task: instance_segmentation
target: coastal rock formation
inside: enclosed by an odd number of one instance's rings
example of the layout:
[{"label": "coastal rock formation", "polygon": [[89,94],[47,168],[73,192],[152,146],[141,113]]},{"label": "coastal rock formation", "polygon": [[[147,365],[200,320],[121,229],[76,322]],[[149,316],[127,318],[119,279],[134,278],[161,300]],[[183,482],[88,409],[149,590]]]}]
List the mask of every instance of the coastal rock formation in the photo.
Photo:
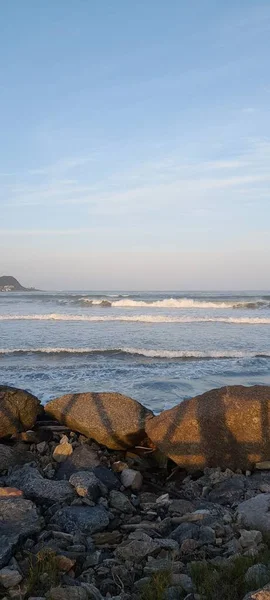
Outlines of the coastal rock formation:
[{"label": "coastal rock formation", "polygon": [[152,419],[147,420],[146,431],[150,439],[162,452],[180,466],[189,469],[197,469],[207,467],[216,467],[236,469],[247,469],[253,466],[257,462],[269,459],[270,455],[270,431],[269,427],[270,411],[270,386],[255,386],[251,387],[237,386],[230,386],[212,390],[189,400],[185,400],[179,405],[162,413]]},{"label": "coastal rock formation", "polygon": [[148,410],[138,402],[126,396],[116,393],[80,393],[62,396],[51,401],[45,406],[46,413],[52,416],[60,422],[92,439],[112,449],[123,449],[134,446],[141,443],[145,436],[145,424],[147,419],[153,416],[152,412]]},{"label": "coastal rock formation", "polygon": [[33,395],[26,391],[11,387],[5,386],[0,386],[0,438],[17,433],[24,430],[30,429],[35,424],[38,413],[40,410],[40,401]]}]

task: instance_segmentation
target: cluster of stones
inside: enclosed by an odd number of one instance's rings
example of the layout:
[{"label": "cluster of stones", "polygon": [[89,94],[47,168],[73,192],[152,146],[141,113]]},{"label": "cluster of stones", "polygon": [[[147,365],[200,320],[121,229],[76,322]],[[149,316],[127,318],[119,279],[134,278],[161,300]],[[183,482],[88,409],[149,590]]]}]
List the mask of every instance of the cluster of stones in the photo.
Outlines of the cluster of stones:
[{"label": "cluster of stones", "polygon": [[[177,428],[183,426],[174,419],[174,431],[156,445],[154,437],[161,439],[161,416],[155,417],[137,402],[116,394],[90,394],[67,396],[54,400],[43,410],[35,397],[20,390],[1,387],[0,392],[0,465],[0,596],[7,599],[58,600],[101,600],[107,598],[122,600],[140,600],[153,575],[162,572],[170,573],[164,600],[203,600],[192,578],[192,564],[203,562],[225,567],[240,556],[259,557],[265,548],[265,535],[270,535],[270,464],[266,462],[268,443],[266,434],[260,443],[247,437],[259,427],[263,430],[262,423],[252,422],[250,388],[246,388],[250,422],[244,438],[246,463],[237,469],[227,468],[233,458],[233,448],[227,454],[227,464],[219,466],[210,463],[218,458],[207,453],[202,466],[195,462],[191,471],[183,470],[181,461],[166,462],[171,453],[162,454],[162,444],[171,444],[175,453],[181,439],[175,440]],[[270,600],[270,565],[260,564],[259,560],[245,572],[246,583],[265,588],[252,591],[245,599]],[[190,429],[186,428],[184,445],[189,437],[197,456],[202,456],[203,442],[190,438],[190,432],[195,431],[194,398],[182,418],[186,419],[190,407]],[[231,410],[231,398],[243,401],[243,389],[228,389],[219,393],[225,412]],[[253,393],[253,413],[259,414],[255,404],[259,400],[261,408],[270,397],[269,388],[257,388]],[[257,468],[250,468],[251,450],[262,462],[257,463]],[[171,421],[171,411],[164,411],[164,421]],[[235,422],[227,417],[227,427],[235,428]],[[217,406],[212,407],[218,428]],[[239,431],[243,431],[243,415]],[[182,458],[186,461],[182,445]],[[220,444],[226,443],[223,435]]]}]

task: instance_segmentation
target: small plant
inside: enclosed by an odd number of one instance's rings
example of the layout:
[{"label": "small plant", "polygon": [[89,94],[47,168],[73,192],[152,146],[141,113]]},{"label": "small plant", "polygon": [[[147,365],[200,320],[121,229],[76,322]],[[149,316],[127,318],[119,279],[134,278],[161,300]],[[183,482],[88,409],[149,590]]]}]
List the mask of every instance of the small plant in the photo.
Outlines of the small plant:
[{"label": "small plant", "polygon": [[155,573],[151,576],[150,580],[145,586],[142,591],[141,596],[141,600],[164,600],[164,594],[166,590],[170,584],[171,578],[171,571],[167,570],[166,571],[162,571]]},{"label": "small plant", "polygon": [[41,589],[57,586],[60,581],[60,575],[56,553],[50,549],[45,549],[38,552],[36,556],[31,555],[29,558],[29,571],[27,583],[28,583],[28,594],[36,591],[40,592]]},{"label": "small plant", "polygon": [[[237,556],[228,564],[224,566],[215,566],[206,562],[191,563],[191,576],[194,584],[198,592],[207,600],[241,600],[247,592],[252,591],[252,582],[248,586],[245,580],[245,575],[248,569],[255,564],[261,563],[265,564],[269,564],[269,551],[267,550],[256,557],[242,556]],[[266,584],[263,581],[262,585]]]}]

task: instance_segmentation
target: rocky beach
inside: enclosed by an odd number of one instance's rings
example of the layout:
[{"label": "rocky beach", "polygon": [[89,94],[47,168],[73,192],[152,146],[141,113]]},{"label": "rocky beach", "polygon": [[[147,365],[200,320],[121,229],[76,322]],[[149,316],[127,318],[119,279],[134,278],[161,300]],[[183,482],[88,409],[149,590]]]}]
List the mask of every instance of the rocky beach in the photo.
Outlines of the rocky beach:
[{"label": "rocky beach", "polygon": [[270,463],[269,420],[270,387],[265,386],[233,386],[207,392],[156,416],[138,402],[121,394],[105,393],[71,394],[51,400],[44,408],[34,395],[19,389],[3,386],[0,390],[0,598],[19,600],[99,600],[112,598],[123,600],[268,600],[270,596]]}]

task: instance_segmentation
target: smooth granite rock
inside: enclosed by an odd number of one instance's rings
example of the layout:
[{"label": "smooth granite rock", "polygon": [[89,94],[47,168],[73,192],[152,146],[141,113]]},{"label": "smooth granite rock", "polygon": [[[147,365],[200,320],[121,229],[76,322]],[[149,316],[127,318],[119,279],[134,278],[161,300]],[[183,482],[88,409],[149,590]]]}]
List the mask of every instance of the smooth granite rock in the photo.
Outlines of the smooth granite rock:
[{"label": "smooth granite rock", "polygon": [[270,440],[268,423],[270,418],[270,386],[257,386],[252,387],[236,386],[229,386],[212,390],[189,400],[185,400],[177,406],[160,414],[146,422],[146,432],[152,442],[167,456],[182,467],[192,469],[211,467],[229,468],[233,470],[241,469],[246,470],[261,461],[269,459],[270,453]]},{"label": "smooth granite rock", "polygon": [[111,449],[125,449],[140,443],[145,437],[145,428],[146,420],[154,415],[138,402],[126,396],[116,393],[80,393],[62,396],[51,401],[45,406],[46,413],[50,415],[73,430],[81,433],[87,437],[91,438]]},{"label": "smooth granite rock", "polygon": [[24,390],[6,386],[0,386],[0,438],[6,437],[19,432],[30,429],[35,424],[38,413],[41,409],[40,406],[40,402],[35,396]]}]

